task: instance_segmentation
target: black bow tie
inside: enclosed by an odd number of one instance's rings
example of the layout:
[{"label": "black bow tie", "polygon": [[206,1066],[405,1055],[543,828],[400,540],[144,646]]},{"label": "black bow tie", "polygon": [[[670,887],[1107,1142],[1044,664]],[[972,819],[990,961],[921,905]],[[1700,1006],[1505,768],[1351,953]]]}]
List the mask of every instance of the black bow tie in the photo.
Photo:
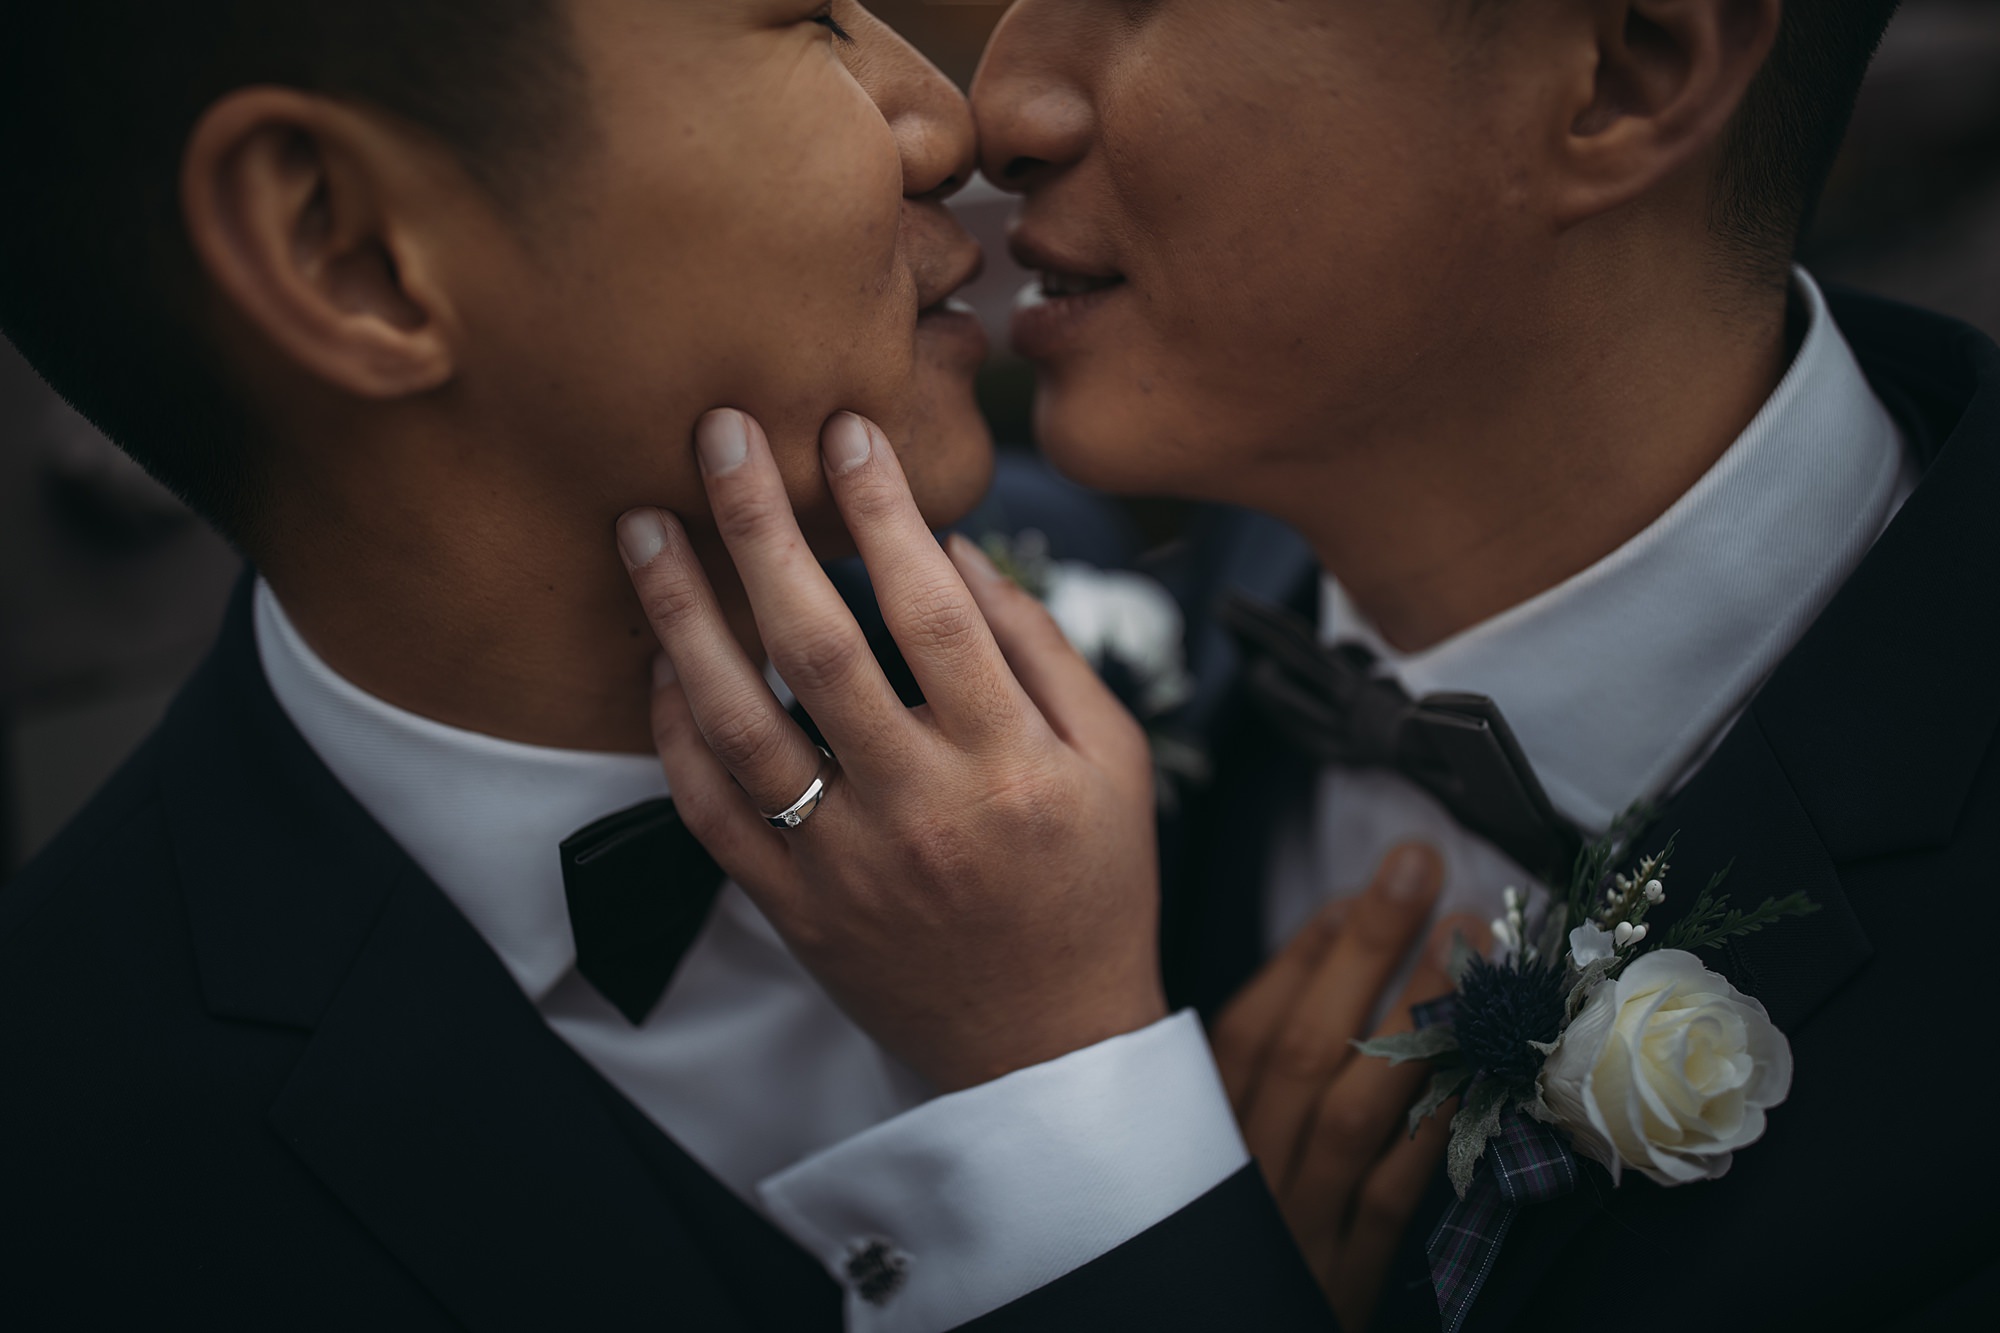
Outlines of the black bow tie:
[{"label": "black bow tie", "polygon": [[1221,617],[1244,650],[1247,686],[1254,701],[1284,741],[1326,764],[1393,769],[1438,799],[1460,824],[1489,841],[1548,885],[1565,885],[1581,842],[1577,829],[1555,811],[1497,706],[1489,697],[1465,693],[1437,693],[1413,701],[1397,682],[1375,672],[1375,655],[1359,644],[1321,645],[1312,625],[1292,613],[1234,595],[1222,606]]},{"label": "black bow tie", "polygon": [[707,918],[726,876],[682,822],[670,799],[650,801],[591,824],[560,844],[567,904],[576,944],[578,971],[637,1027],[657,1004]]}]

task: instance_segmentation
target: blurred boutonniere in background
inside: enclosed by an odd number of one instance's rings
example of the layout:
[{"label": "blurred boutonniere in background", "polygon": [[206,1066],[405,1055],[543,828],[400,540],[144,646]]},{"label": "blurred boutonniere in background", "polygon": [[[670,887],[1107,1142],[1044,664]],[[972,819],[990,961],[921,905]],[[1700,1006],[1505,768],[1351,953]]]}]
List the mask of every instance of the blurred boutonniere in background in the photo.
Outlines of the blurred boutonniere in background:
[{"label": "blurred boutonniere in background", "polygon": [[1791,1048],[1762,1005],[1704,966],[1695,953],[1818,908],[1802,894],[1772,898],[1749,910],[1734,908],[1721,890],[1727,871],[1715,876],[1680,919],[1661,932],[1646,919],[1666,901],[1673,842],[1622,874],[1614,869],[1649,815],[1636,809],[1580,855],[1567,894],[1553,896],[1543,922],[1530,923],[1526,895],[1511,887],[1504,892],[1505,915],[1493,923],[1497,955],[1489,961],[1460,943],[1453,960],[1454,994],[1418,1009],[1414,1031],[1358,1044],[1363,1052],[1399,1062],[1420,1058],[1433,1064],[1433,1078],[1409,1117],[1412,1130],[1458,1096],[1447,1156],[1448,1173],[1458,1197],[1427,1245],[1446,1333],[1456,1330],[1470,1308],[1519,1207],[1557,1198],[1577,1187],[1577,1153],[1603,1164],[1616,1185],[1629,1167],[1665,1187],[1718,1178],[1730,1168],[1734,1153],[1763,1137],[1767,1110],[1786,1099],[1792,1076]]},{"label": "blurred boutonniere in background", "polygon": [[1211,768],[1205,751],[1173,730],[1168,719],[1194,697],[1194,682],[1187,668],[1185,620],[1177,602],[1162,584],[1142,574],[1053,559],[1044,533],[1031,529],[1014,535],[988,534],[979,544],[1000,571],[1043,603],[1071,643],[1147,730],[1152,750],[1160,805],[1169,812],[1177,807],[1183,786],[1206,783]]}]

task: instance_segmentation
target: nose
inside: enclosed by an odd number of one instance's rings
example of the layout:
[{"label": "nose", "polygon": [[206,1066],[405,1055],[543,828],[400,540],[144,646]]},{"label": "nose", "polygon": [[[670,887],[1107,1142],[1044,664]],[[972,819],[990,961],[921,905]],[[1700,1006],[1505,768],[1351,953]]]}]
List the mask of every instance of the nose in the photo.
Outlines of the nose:
[{"label": "nose", "polygon": [[869,54],[852,69],[890,126],[903,162],[905,196],[909,199],[942,201],[967,184],[978,164],[974,123],[966,98],[948,78],[888,26],[870,18],[874,30],[860,46]]},{"label": "nose", "polygon": [[1089,93],[1094,27],[1085,7],[1070,0],[1017,0],[995,31],[973,84],[971,101],[979,136],[980,166],[989,180],[1004,189],[1023,192],[1083,159],[1095,134],[1095,110]]}]

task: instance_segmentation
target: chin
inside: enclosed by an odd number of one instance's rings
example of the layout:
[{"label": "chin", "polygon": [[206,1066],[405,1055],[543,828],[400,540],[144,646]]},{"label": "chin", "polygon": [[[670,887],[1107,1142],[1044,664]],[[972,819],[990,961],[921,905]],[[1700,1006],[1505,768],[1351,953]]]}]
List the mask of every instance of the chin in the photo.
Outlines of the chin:
[{"label": "chin", "polygon": [[992,434],[978,405],[975,388],[978,359],[921,356],[909,400],[911,409],[896,426],[882,422],[895,448],[917,506],[931,529],[943,529],[963,518],[983,499],[991,484],[995,467]]},{"label": "chin", "polygon": [[996,466],[991,432],[975,408],[960,419],[934,428],[923,448],[904,450],[900,455],[915,501],[927,524],[934,529],[949,527],[974,509],[990,488]]},{"label": "chin", "polygon": [[1082,486],[1110,494],[1163,496],[1174,493],[1170,471],[1172,422],[1156,421],[1158,403],[1139,401],[1108,387],[1094,388],[1042,370],[1038,375],[1034,414],[1035,436],[1040,453],[1059,474]]},{"label": "chin", "polygon": [[[949,527],[974,509],[990,488],[996,465],[991,434],[968,387],[946,404],[932,403],[900,420],[878,419],[891,440],[916,504],[927,525],[935,530]],[[826,562],[854,556],[857,548],[821,476],[815,471],[807,494],[795,486],[790,496],[803,533],[817,558]]]}]

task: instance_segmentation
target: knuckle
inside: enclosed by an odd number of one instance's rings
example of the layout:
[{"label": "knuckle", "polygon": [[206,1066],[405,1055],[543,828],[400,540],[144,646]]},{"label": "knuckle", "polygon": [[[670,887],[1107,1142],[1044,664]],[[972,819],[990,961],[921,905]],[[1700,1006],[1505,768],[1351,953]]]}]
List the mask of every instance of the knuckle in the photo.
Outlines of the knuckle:
[{"label": "knuckle", "polygon": [[760,487],[743,487],[725,500],[712,503],[713,513],[718,529],[726,539],[760,536],[780,527],[791,517],[790,505],[782,493]]},{"label": "knuckle", "polygon": [[932,584],[915,592],[907,601],[906,632],[910,640],[908,647],[920,652],[949,654],[963,649],[975,642],[984,625],[976,610],[957,589],[941,584]]},{"label": "knuckle", "polygon": [[746,776],[767,766],[783,749],[784,734],[774,721],[751,709],[725,711],[705,727],[703,733],[707,744],[724,766],[740,776]]},{"label": "knuckle", "polygon": [[878,522],[894,517],[902,507],[904,498],[879,468],[863,468],[850,475],[846,483],[846,503],[855,517],[872,522]]},{"label": "knuckle", "polygon": [[722,795],[706,787],[694,788],[683,786],[675,790],[675,810],[687,829],[706,844],[713,844],[729,827],[731,814]]},{"label": "knuckle", "polygon": [[1051,781],[1038,774],[1028,773],[1001,780],[994,784],[990,799],[990,809],[1003,820],[1013,836],[1022,839],[1021,846],[1051,846],[1064,838],[1077,805],[1063,784]]},{"label": "knuckle", "polygon": [[904,837],[908,853],[921,881],[933,885],[957,886],[965,883],[977,873],[980,859],[977,848],[953,828],[934,822],[925,822],[912,830]]},{"label": "knuckle", "polygon": [[804,631],[794,636],[785,644],[779,672],[794,690],[812,694],[835,690],[849,680],[867,650],[856,634],[844,632],[840,627],[824,627]]},{"label": "knuckle", "polygon": [[959,883],[974,866],[975,859],[963,840],[932,829],[919,834],[914,841],[913,848],[917,862],[923,869],[927,878],[936,882]]},{"label": "knuckle", "polygon": [[641,590],[641,603],[650,622],[658,627],[671,629],[680,626],[696,616],[702,605],[702,599],[695,583],[677,573],[664,573],[647,580]]},{"label": "knuckle", "polygon": [[1273,1043],[1268,1059],[1272,1071],[1294,1081],[1319,1083],[1330,1079],[1342,1063],[1345,1051],[1333,1047],[1316,1033],[1288,1029]]},{"label": "knuckle", "polygon": [[1315,1118],[1313,1133],[1316,1144],[1324,1151],[1341,1156],[1354,1157],[1369,1154],[1379,1147],[1384,1132],[1378,1118],[1369,1107],[1349,1099],[1328,1099],[1322,1103]]}]

